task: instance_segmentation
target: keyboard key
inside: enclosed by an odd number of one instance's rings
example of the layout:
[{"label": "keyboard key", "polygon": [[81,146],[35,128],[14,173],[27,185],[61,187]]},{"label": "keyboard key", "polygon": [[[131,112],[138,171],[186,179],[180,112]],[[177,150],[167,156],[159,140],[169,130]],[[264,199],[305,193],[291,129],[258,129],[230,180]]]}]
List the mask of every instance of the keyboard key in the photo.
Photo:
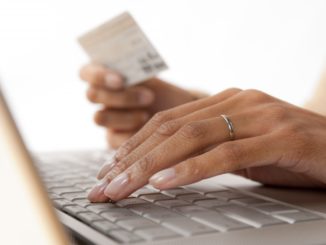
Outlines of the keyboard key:
[{"label": "keyboard key", "polygon": [[92,222],[102,220],[104,219],[100,216],[94,213],[90,212],[83,212],[78,214],[77,215],[78,219],[79,218],[85,222]]},{"label": "keyboard key", "polygon": [[73,203],[83,207],[86,207],[92,203],[86,198],[77,198],[75,199],[74,199]]},{"label": "keyboard key", "polygon": [[140,197],[142,195],[152,194],[155,193],[159,193],[159,191],[152,189],[146,188],[143,188],[139,189],[130,195],[133,197]]},{"label": "keyboard key", "polygon": [[178,195],[191,194],[195,194],[194,192],[187,190],[183,188],[177,188],[173,189],[170,189],[162,191],[163,194],[173,197],[177,197]]},{"label": "keyboard key", "polygon": [[58,195],[53,193],[48,193],[48,197],[53,200],[56,199],[61,199],[63,198]]},{"label": "keyboard key", "polygon": [[163,208],[153,204],[139,204],[135,205],[131,205],[127,208],[134,212],[140,215],[142,215],[146,213],[153,213],[160,211],[164,211],[168,209],[164,208]]},{"label": "keyboard key", "polygon": [[163,221],[162,225],[173,230],[174,231],[184,236],[189,236],[199,234],[213,232],[217,232],[213,229],[203,224],[193,221],[188,218],[184,217],[180,217],[182,218],[174,218],[168,219]]},{"label": "keyboard key", "polygon": [[246,207],[240,206],[234,204],[230,204],[230,205],[217,208],[217,210],[223,213],[225,212],[226,215],[241,222],[246,223],[255,227],[258,228],[265,226],[283,223],[281,220],[279,220],[255,210]]},{"label": "keyboard key", "polygon": [[78,188],[80,188],[84,190],[91,188],[96,184],[93,182],[91,183],[81,183],[74,185]]},{"label": "keyboard key", "polygon": [[68,193],[62,194],[60,195],[66,199],[71,200],[69,201],[74,201],[75,199],[79,199],[83,198],[83,199],[87,198],[87,193],[85,192],[77,192],[73,193]]},{"label": "keyboard key", "polygon": [[287,222],[292,224],[294,223],[308,221],[321,219],[323,218],[315,214],[309,212],[299,211],[293,211],[295,212],[281,213],[275,214],[274,216]]},{"label": "keyboard key", "polygon": [[199,200],[210,199],[208,198],[203,195],[198,193],[195,193],[193,194],[179,195],[177,198],[185,201],[192,202]]},{"label": "keyboard key", "polygon": [[176,199],[171,199],[173,200],[167,200],[157,201],[155,204],[163,207],[170,208],[174,207],[179,206],[189,205],[189,203],[185,201]]},{"label": "keyboard key", "polygon": [[270,214],[275,213],[287,212],[296,211],[300,211],[296,209],[295,208],[284,205],[273,203],[269,204],[256,206],[254,208],[263,212]]},{"label": "keyboard key", "polygon": [[186,216],[190,216],[196,213],[203,212],[207,212],[208,210],[208,209],[194,205],[187,205],[189,206],[185,206],[175,207],[174,210]]},{"label": "keyboard key", "polygon": [[140,217],[140,216],[126,209],[119,208],[115,208],[115,209],[101,213],[101,216],[113,222],[117,221],[118,220],[131,219]]},{"label": "keyboard key", "polygon": [[57,207],[62,208],[69,205],[73,205],[73,203],[67,200],[63,199],[55,199],[57,200],[53,200],[54,205]]},{"label": "keyboard key", "polygon": [[63,208],[63,210],[72,215],[76,215],[78,213],[85,212],[89,211],[88,210],[84,208],[77,205],[70,205],[72,206],[67,206]]},{"label": "keyboard key", "polygon": [[229,191],[229,190],[227,191],[223,191],[213,192],[207,193],[207,196],[210,197],[216,198],[228,201],[229,200],[240,198],[242,198],[247,197],[244,194],[233,191]]},{"label": "keyboard key", "polygon": [[103,212],[110,211],[111,211],[111,210],[116,208],[115,204],[111,203],[93,203],[89,205],[88,204],[87,209],[95,213],[99,214]]},{"label": "keyboard key", "polygon": [[144,195],[139,198],[141,198],[147,201],[152,202],[163,200],[170,200],[171,198],[172,197],[159,193],[155,194],[152,194]]},{"label": "keyboard key", "polygon": [[211,208],[221,206],[227,205],[230,204],[226,201],[218,199],[209,199],[205,200],[195,201],[195,203],[193,204],[200,206],[200,207]]},{"label": "keyboard key", "polygon": [[189,191],[198,193],[203,194],[210,193],[208,192],[213,192],[230,190],[220,185],[215,185],[213,186],[186,186],[185,189],[189,190]]},{"label": "keyboard key", "polygon": [[176,233],[166,228],[162,227],[156,227],[154,228],[149,228],[135,231],[136,234],[147,240],[155,240],[167,238],[172,238],[180,236]]},{"label": "keyboard key", "polygon": [[130,231],[132,231],[138,229],[149,227],[153,227],[157,226],[155,223],[147,219],[143,218],[139,217],[141,218],[130,219],[132,220],[126,220],[118,221],[117,224],[118,225]]},{"label": "keyboard key", "polygon": [[194,213],[191,218],[201,223],[223,232],[231,230],[242,229],[243,229],[251,227],[241,222],[232,219],[220,213],[213,211],[208,211],[206,212]]},{"label": "keyboard key", "polygon": [[246,206],[254,206],[263,204],[267,204],[272,203],[267,201],[266,200],[253,197],[248,197],[246,198],[242,198],[231,200],[232,203],[238,204]]},{"label": "keyboard key", "polygon": [[52,193],[59,194],[59,195],[67,193],[82,192],[83,190],[79,188],[75,187],[59,187],[57,188],[52,188],[51,191]]},{"label": "keyboard key", "polygon": [[183,216],[175,212],[171,211],[167,209],[163,210],[154,212],[146,213],[145,212],[144,217],[145,217],[157,223],[159,223],[163,220],[172,218],[183,217]]},{"label": "keyboard key", "polygon": [[45,182],[46,187],[50,190],[54,188],[60,188],[62,187],[69,188],[72,186],[68,183],[66,183],[61,181],[61,182],[52,181],[49,181]]},{"label": "keyboard key", "polygon": [[[83,189],[85,189],[91,187],[92,187],[97,184],[97,181],[94,181],[89,178],[88,174],[90,174],[88,169],[87,172],[83,178],[79,179],[70,180],[70,182],[68,179],[69,183],[70,183],[76,187]],[[85,187],[86,186],[88,187]],[[85,188],[82,188],[83,187]]]},{"label": "keyboard key", "polygon": [[128,199],[124,199],[119,201],[115,203],[118,206],[123,207],[127,207],[131,205],[137,204],[141,204],[148,203],[148,202],[139,198],[126,198]]},{"label": "keyboard key", "polygon": [[142,239],[138,236],[137,235],[127,231],[123,230],[115,230],[108,233],[109,235],[110,236],[120,242],[125,243],[130,243],[142,241]]},{"label": "keyboard key", "polygon": [[118,226],[113,223],[106,220],[101,220],[103,221],[96,221],[91,224],[93,227],[104,233],[108,233],[109,232],[112,230],[117,229],[121,229]]}]

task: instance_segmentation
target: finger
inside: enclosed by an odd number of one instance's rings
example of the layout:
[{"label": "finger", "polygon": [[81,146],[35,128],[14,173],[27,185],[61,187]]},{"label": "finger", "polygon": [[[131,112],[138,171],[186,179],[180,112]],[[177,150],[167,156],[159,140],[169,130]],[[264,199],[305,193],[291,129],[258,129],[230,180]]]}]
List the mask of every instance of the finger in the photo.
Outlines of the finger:
[{"label": "finger", "polygon": [[239,140],[226,142],[218,146],[212,150],[196,157],[190,158],[171,168],[166,169],[157,173],[150,178],[150,182],[155,188],[164,189],[172,188],[177,186],[190,184],[206,178],[247,168],[262,166],[266,166],[278,162],[283,150],[278,148],[274,143],[274,138],[270,135],[265,135]]},{"label": "finger", "polygon": [[[214,144],[219,144],[228,140],[230,136],[224,119],[220,117],[216,117],[211,119],[190,123],[181,128],[178,132],[158,146],[139,160],[133,164],[112,181],[104,191],[105,195],[114,200],[119,200],[127,196],[137,189],[146,184],[150,176],[151,176],[158,171],[176,164],[188,158],[195,153]],[[233,117],[235,122],[242,126],[237,131],[237,138],[241,139],[241,138],[250,134],[261,134],[261,133],[255,122],[247,120],[243,115],[238,115]],[[117,175],[113,169],[105,178],[108,179],[112,179],[111,175]],[[119,171],[118,164],[115,168]],[[129,185],[124,185],[126,181]],[[121,180],[122,176],[124,177],[123,181]]]},{"label": "finger", "polygon": [[[169,121],[163,124],[149,137],[140,145],[133,150],[132,152],[122,159],[116,158],[117,163],[114,169],[109,170],[113,172],[107,177],[113,178],[119,174],[130,166],[153,149],[163,142],[168,138],[174,135],[180,128],[188,123],[211,118],[216,118],[217,120],[217,115],[224,113],[235,113],[241,111],[247,107],[249,103],[238,103],[240,100],[236,94],[233,98],[226,100],[222,102],[192,113],[178,119]],[[240,121],[252,120],[252,118],[257,118],[257,115],[260,115],[260,111],[252,110],[252,111],[243,115],[241,114],[237,117],[241,118]],[[212,132],[216,132],[217,128],[213,126],[207,130],[212,130]],[[202,141],[198,141],[204,149],[205,146]],[[251,132],[247,130],[246,133],[250,134]],[[259,128],[260,127],[265,124],[259,124]],[[104,165],[108,175],[109,172]],[[235,118],[236,122],[240,119]],[[214,137],[214,133],[210,135]],[[101,173],[105,173],[104,169]],[[222,123],[225,124],[225,123],[222,119]]]},{"label": "finger", "polygon": [[[229,105],[224,105],[228,101],[224,101],[218,105],[214,105],[199,111],[195,111],[195,112],[180,118],[176,120],[172,120],[167,122],[163,124],[149,137],[140,145],[137,147],[129,154],[120,161],[118,157],[114,157],[118,163],[115,167],[116,169],[109,168],[115,173],[110,173],[110,177],[113,178],[119,174],[135,162],[141,157],[145,155],[172,135],[176,132],[184,125],[190,122],[198,120],[198,118],[203,119],[207,119],[219,114],[220,111],[228,112],[230,108],[233,103],[229,103]],[[105,168],[100,172],[104,174],[100,176],[104,177],[109,171],[105,165],[101,168]]]},{"label": "finger", "polygon": [[91,86],[87,92],[87,96],[90,101],[95,103],[99,103],[104,105],[108,108],[120,109],[124,109],[143,108],[151,105],[155,98],[154,93],[150,89],[140,86],[130,87],[124,90],[118,91],[113,91],[105,89],[102,87],[95,86]]},{"label": "finger", "polygon": [[107,89],[118,90],[122,89],[124,85],[124,80],[122,76],[116,72],[103,66],[97,64],[91,63],[92,64],[88,64],[81,68],[80,73],[80,77],[82,80],[87,81],[92,85],[106,87]]},{"label": "finger", "polygon": [[168,121],[182,117],[189,114],[217,103],[219,103],[232,97],[233,95],[237,94],[242,90],[233,88],[235,89],[229,89],[222,92],[214,96],[209,97],[179,106],[175,108],[162,112],[158,113],[139,131],[130,139],[119,148],[117,152],[115,157],[119,160],[125,157],[131,152],[138,146],[144,142],[149,136],[163,124]]},{"label": "finger", "polygon": [[[108,129],[107,132],[107,141],[110,147],[111,148],[115,149],[117,148],[135,133],[134,131],[120,132],[115,131],[110,129]],[[111,169],[115,167],[117,162],[115,158],[113,156],[113,158],[103,164],[103,165],[97,174],[97,179],[101,180]]]},{"label": "finger", "polygon": [[149,113],[145,110],[111,110],[107,109],[105,110],[101,110],[96,113],[94,119],[97,124],[111,129],[117,131],[135,131],[142,127],[149,119],[150,117]]},{"label": "finger", "polygon": [[109,199],[108,197],[104,195],[104,190],[107,186],[109,182],[106,180],[102,180],[104,181],[100,182],[95,186],[93,188],[88,194],[88,199],[92,202],[98,202],[100,203],[109,201]]},{"label": "finger", "polygon": [[110,146],[114,149],[116,149],[133,135],[135,134],[135,131],[130,131],[122,132],[109,129],[107,131],[107,140]]}]

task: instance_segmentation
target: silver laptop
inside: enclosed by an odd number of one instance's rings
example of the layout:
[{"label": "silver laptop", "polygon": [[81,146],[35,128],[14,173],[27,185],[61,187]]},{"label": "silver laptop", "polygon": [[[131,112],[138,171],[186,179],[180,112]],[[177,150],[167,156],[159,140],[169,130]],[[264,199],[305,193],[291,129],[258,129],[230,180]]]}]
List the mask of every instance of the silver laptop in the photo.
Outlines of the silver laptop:
[{"label": "silver laptop", "polygon": [[24,145],[0,90],[0,189],[2,196],[0,208],[0,244],[68,244],[72,242],[79,244],[179,244],[326,244],[326,191],[311,190],[266,188],[257,183],[229,174],[216,177],[188,186],[162,191],[147,186],[135,192],[128,198],[115,203],[91,204],[86,197],[88,191],[96,182],[95,175],[101,163],[112,155],[114,151],[82,152],[61,152],[36,155],[31,156]]}]

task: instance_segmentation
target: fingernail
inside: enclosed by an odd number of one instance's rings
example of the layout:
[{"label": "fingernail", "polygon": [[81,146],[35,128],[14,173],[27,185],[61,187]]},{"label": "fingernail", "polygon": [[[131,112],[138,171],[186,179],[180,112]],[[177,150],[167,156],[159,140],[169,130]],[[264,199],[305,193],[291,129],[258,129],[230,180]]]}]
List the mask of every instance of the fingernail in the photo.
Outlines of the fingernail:
[{"label": "fingernail", "polygon": [[154,185],[160,185],[169,181],[175,178],[176,175],[175,172],[174,168],[170,168],[163,170],[155,174],[150,178],[149,182]]},{"label": "fingernail", "polygon": [[115,159],[113,159],[108,162],[104,163],[97,175],[97,179],[103,179],[103,178],[116,164],[117,163]]},{"label": "fingernail", "polygon": [[108,186],[109,182],[106,178],[105,180],[102,180],[96,184],[93,188],[88,194],[88,199],[93,202],[96,201],[101,201],[103,199],[108,198],[105,196],[104,198],[104,191],[107,186]]},{"label": "fingernail", "polygon": [[111,73],[108,73],[105,77],[105,84],[108,88],[115,89],[119,89],[123,87],[123,82],[121,78],[118,74],[110,72]]},{"label": "fingernail", "polygon": [[152,103],[154,99],[154,97],[153,93],[149,90],[142,90],[139,94],[139,103],[142,105],[148,105]]},{"label": "fingernail", "polygon": [[125,188],[129,181],[129,179],[127,173],[124,172],[122,173],[112,180],[112,182],[105,188],[104,193],[107,197],[116,197],[122,195]]}]

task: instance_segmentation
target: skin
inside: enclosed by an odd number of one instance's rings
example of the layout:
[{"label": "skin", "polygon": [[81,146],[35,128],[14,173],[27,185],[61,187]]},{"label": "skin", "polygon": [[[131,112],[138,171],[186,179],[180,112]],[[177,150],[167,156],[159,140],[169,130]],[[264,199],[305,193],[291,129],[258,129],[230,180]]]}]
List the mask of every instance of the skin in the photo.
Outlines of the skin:
[{"label": "skin", "polygon": [[[112,162],[104,165],[97,176],[102,181],[89,193],[89,199],[94,202],[104,202],[110,200],[119,200],[127,197],[134,191],[148,183],[159,189],[166,189],[189,184],[220,174],[233,172],[268,185],[285,186],[291,187],[326,188],[326,117],[302,108],[297,107],[257,90],[228,89],[216,95],[195,101],[158,113],[139,131],[119,148]],[[220,114],[226,114],[233,123],[235,130],[235,140],[231,141],[227,126]]]},{"label": "skin", "polygon": [[192,93],[165,82],[156,78],[151,79],[136,86],[126,87],[122,76],[111,70],[99,65],[93,64],[87,64],[81,69],[80,74],[81,79],[88,82],[89,86],[87,93],[88,99],[93,103],[99,104],[103,107],[95,113],[94,119],[97,124],[107,129],[107,141],[112,148],[116,148],[133,135],[156,113],[191,101],[197,100],[198,96]]}]

